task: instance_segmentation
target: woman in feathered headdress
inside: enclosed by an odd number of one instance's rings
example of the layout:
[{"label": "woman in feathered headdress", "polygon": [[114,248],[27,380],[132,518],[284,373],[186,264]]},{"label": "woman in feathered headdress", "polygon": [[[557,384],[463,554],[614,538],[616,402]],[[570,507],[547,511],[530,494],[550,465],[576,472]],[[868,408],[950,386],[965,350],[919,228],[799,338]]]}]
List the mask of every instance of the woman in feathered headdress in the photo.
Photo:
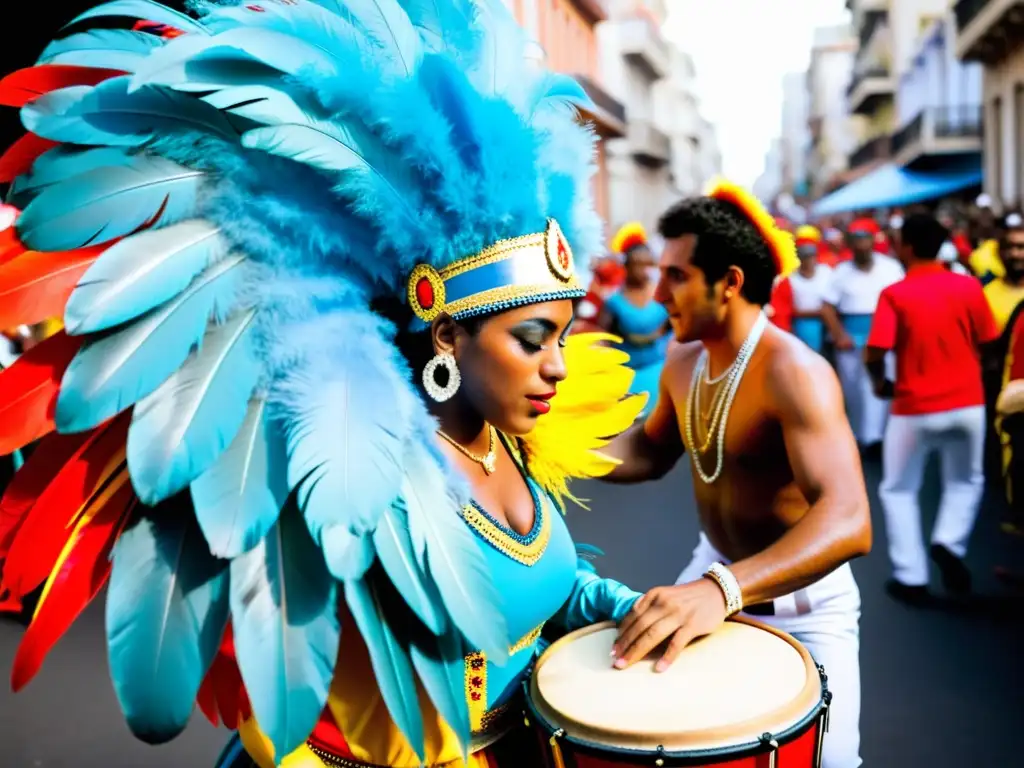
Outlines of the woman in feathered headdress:
[{"label": "woman in feathered headdress", "polygon": [[[13,177],[10,201],[22,208],[13,257],[0,268],[0,327],[60,315],[67,326],[0,375],[0,404],[20,402],[17,416],[0,412],[0,454],[42,437],[42,444],[11,483],[0,508],[1,600],[12,607],[45,582],[42,597],[13,664],[16,690],[36,673],[50,648],[105,582],[109,669],[131,731],[148,742],[168,741],[184,729],[194,706],[240,730],[245,750],[260,765],[487,765],[530,741],[501,738],[522,722],[514,698],[542,634],[623,616],[637,596],[579,561],[559,510],[569,496],[567,478],[603,475],[615,464],[596,451],[633,420],[644,399],[624,398],[631,376],[603,335],[567,337],[575,300],[583,295],[572,256],[597,250],[599,226],[588,191],[594,137],[577,123],[570,101],[585,98],[575,81],[543,71],[499,0],[259,0],[247,4],[198,2],[196,19],[147,0],[116,0],[76,18],[75,32],[50,44],[36,65],[0,82],[0,101],[20,107],[27,134],[0,162]],[[230,764],[242,751],[236,742],[222,760]],[[519,754],[502,765],[535,765]]]},{"label": "woman in feathered headdress", "polygon": [[639,222],[631,222],[621,227],[612,240],[612,252],[621,255],[625,265],[626,277],[623,287],[604,302],[599,320],[599,326],[623,339],[617,346],[629,355],[629,365],[635,373],[630,392],[648,395],[648,404],[643,416],[653,405],[670,338],[667,312],[654,298],[654,291],[658,281],[658,272],[655,258],[651,251],[645,229]]}]

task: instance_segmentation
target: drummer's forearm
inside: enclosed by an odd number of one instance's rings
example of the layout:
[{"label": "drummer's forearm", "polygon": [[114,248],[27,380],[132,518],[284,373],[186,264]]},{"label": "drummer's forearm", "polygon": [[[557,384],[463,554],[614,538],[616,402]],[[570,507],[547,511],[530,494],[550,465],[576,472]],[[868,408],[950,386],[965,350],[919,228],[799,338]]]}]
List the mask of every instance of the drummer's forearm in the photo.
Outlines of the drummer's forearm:
[{"label": "drummer's forearm", "polygon": [[870,523],[865,524],[864,516],[855,503],[844,504],[823,498],[799,523],[772,545],[756,555],[732,563],[729,568],[739,584],[745,605],[751,605],[776,599],[808,587],[848,561],[867,554],[870,549]]}]

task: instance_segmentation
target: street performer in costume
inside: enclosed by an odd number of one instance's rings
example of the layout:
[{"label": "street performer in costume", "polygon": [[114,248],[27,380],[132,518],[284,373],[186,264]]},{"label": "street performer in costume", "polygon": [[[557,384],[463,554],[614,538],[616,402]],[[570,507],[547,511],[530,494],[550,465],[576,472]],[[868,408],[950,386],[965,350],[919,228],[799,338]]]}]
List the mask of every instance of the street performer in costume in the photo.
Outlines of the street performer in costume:
[{"label": "street performer in costume", "polygon": [[599,327],[624,339],[617,347],[627,353],[635,375],[631,389],[631,393],[648,395],[648,409],[653,403],[670,339],[667,315],[663,306],[653,298],[657,278],[656,260],[650,249],[645,230],[639,222],[631,222],[620,228],[612,242],[612,252],[623,256],[626,273],[624,285],[604,302],[598,321]]},{"label": "street performer in costume", "polygon": [[656,588],[640,599],[622,624],[615,648],[618,667],[628,667],[667,640],[660,667],[670,664],[691,640],[715,631],[728,616],[742,611],[796,636],[825,669],[834,698],[822,764],[827,768],[855,768],[859,763],[859,592],[847,561],[870,551],[871,533],[867,495],[855,442],[844,412],[841,392],[834,371],[802,342],[769,324],[764,312],[775,277],[794,261],[793,239],[776,229],[756,199],[729,183],[718,182],[707,195],[686,200],[665,214],[660,226],[666,241],[656,297],[667,307],[679,346],[672,349],[662,376],[658,401],[647,421],[615,439],[608,451],[622,462],[607,478],[616,482],[638,482],[663,476],[687,452],[690,456],[702,532],[692,560],[674,586]]},{"label": "street performer in costume", "polygon": [[[0,167],[21,166],[10,195],[20,208],[14,256],[0,268],[0,327],[62,315],[66,329],[33,349],[0,376],[0,404],[19,407],[0,416],[0,454],[41,438],[41,445],[11,483],[0,508],[1,597],[8,607],[45,585],[13,665],[13,688],[28,684],[57,640],[105,583],[109,668],[129,728],[146,742],[168,742],[184,729],[195,707],[239,732],[222,765],[521,767],[534,764],[516,698],[543,631],[562,632],[625,615],[639,594],[599,577],[574,547],[562,517],[570,477],[600,476],[616,464],[596,451],[634,420],[645,398],[625,396],[632,376],[608,335],[568,336],[574,301],[583,296],[572,257],[600,248],[600,225],[588,193],[595,139],[570,104],[585,97],[574,80],[546,72],[499,0],[198,3],[195,18],[146,0],[116,0],[76,18],[76,32],[51,44],[34,67],[0,81],[0,100],[19,107],[28,133]],[[138,20],[163,25],[159,34],[131,27]]]}]

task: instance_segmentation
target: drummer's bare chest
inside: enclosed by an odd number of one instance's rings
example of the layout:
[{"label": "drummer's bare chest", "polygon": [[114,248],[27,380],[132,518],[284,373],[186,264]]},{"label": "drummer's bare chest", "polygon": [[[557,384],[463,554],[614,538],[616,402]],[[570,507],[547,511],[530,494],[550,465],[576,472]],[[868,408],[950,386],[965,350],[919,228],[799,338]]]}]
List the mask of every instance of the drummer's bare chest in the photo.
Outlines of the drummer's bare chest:
[{"label": "drummer's bare chest", "polygon": [[[781,424],[773,414],[766,393],[766,365],[752,365],[741,381],[731,405],[722,412],[721,419],[725,432],[721,471],[712,483],[705,482],[692,464],[695,456],[707,478],[713,477],[719,465],[717,430],[708,433],[710,407],[702,404],[696,408],[689,408],[693,365],[679,367],[679,375],[674,377],[672,396],[678,424],[686,444],[699,510],[706,529],[722,526],[735,529],[768,527],[773,529],[806,510],[802,494],[796,486],[788,458]],[[710,401],[716,390],[699,383],[703,403]],[[687,419],[693,442],[704,451],[694,451],[687,436]],[[756,539],[761,536],[752,531]]]}]

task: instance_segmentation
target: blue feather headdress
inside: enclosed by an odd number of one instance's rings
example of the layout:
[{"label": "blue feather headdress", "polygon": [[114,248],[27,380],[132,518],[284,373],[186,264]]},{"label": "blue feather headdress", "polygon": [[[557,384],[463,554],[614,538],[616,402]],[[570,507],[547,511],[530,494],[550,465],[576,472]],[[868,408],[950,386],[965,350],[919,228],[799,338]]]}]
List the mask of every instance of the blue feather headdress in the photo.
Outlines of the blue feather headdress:
[{"label": "blue feather headdress", "polygon": [[[466,492],[432,444],[435,426],[394,343],[395,327],[371,309],[380,298],[407,298],[420,325],[442,310],[458,318],[584,293],[573,272],[573,252],[590,255],[600,247],[600,226],[590,197],[594,136],[577,122],[572,102],[586,99],[574,80],[548,72],[499,0],[254,0],[246,4],[195,2],[192,17],[147,0],[113,0],[76,18],[75,31],[45,48],[41,66],[116,70],[96,85],[68,85],[27,101],[20,114],[31,134],[58,143],[13,182],[9,199],[24,209],[16,226],[26,247],[42,252],[108,246],[78,282],[64,308],[66,332],[85,339],[62,379],[54,420],[64,434],[88,431],[131,409],[126,465],[143,509],[116,544],[107,606],[111,668],[122,707],[134,732],[159,742],[181,731],[229,619],[243,679],[256,719],[282,757],[304,741],[324,709],[338,651],[337,595],[342,594],[368,645],[388,710],[415,750],[423,754],[423,725],[408,701],[413,670],[464,746],[470,742],[467,703],[450,681],[461,675],[463,641],[500,663],[510,643],[481,550],[456,513]],[[393,633],[369,574],[376,559],[430,633],[410,644]],[[147,20],[183,32],[172,40],[135,29],[85,28],[110,16]],[[167,648],[166,656],[146,662],[153,648]]]}]

